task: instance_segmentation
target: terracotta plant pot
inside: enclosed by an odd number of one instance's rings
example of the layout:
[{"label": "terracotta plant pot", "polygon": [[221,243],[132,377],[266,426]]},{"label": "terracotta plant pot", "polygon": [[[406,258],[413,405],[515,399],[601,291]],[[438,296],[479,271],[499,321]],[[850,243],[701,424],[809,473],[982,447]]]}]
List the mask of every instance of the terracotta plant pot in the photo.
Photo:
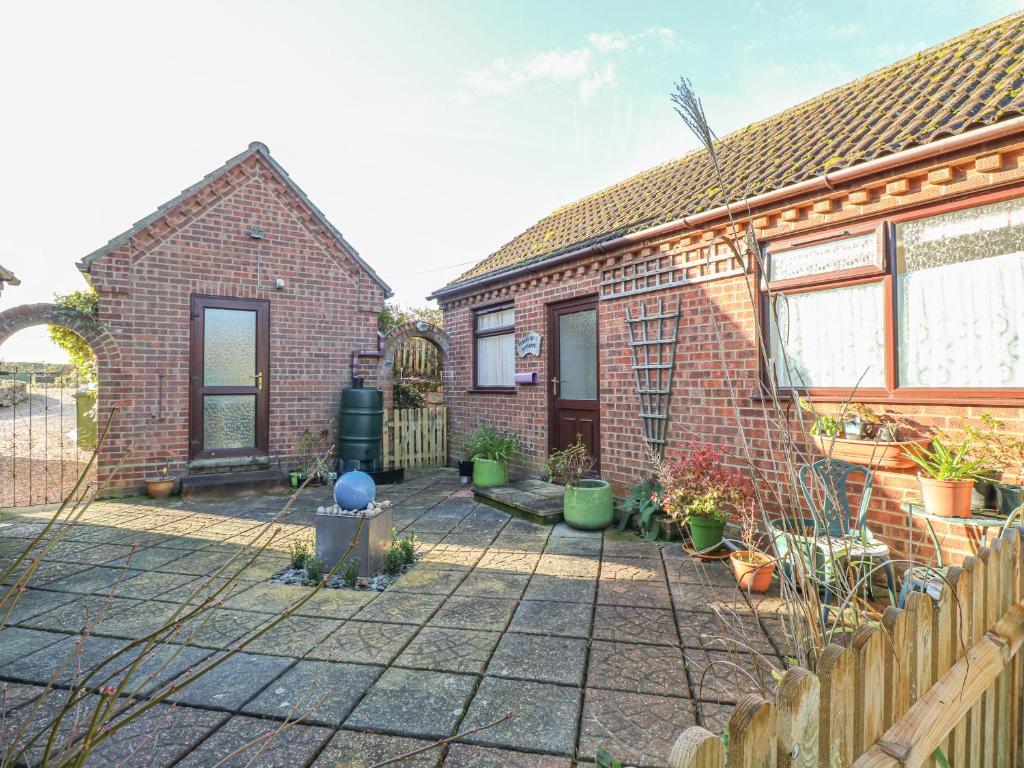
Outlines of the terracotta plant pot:
[{"label": "terracotta plant pot", "polygon": [[175,481],[173,478],[156,479],[146,480],[147,490],[149,496],[155,499],[164,498],[170,495],[174,487]]},{"label": "terracotta plant pot", "polygon": [[483,488],[508,485],[508,468],[506,463],[477,457],[473,462],[473,485]]},{"label": "terracotta plant pot", "polygon": [[971,513],[971,496],[974,480],[946,481],[936,480],[929,477],[919,476],[918,481],[924,507],[926,513],[942,517],[959,518],[969,517]]},{"label": "terracotta plant pot", "polygon": [[578,486],[566,486],[564,490],[564,503],[563,510],[565,522],[575,528],[586,530],[599,530],[609,527],[614,520],[614,509],[611,488],[608,482],[597,479],[583,479]]},{"label": "terracotta plant pot", "polygon": [[730,564],[739,585],[744,590],[759,593],[764,593],[770,588],[772,576],[775,569],[775,561],[763,554],[755,551],[741,551],[730,553]]}]

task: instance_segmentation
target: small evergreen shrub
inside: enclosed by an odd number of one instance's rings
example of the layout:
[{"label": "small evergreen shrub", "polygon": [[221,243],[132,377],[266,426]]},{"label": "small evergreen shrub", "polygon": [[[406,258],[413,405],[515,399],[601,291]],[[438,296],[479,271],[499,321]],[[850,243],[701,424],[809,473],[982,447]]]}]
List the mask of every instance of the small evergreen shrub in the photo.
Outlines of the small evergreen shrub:
[{"label": "small evergreen shrub", "polygon": [[400,573],[405,562],[401,548],[394,543],[385,555],[383,565],[385,573],[389,575],[396,575]]},{"label": "small evergreen shrub", "polygon": [[403,561],[405,565],[410,565],[414,563],[416,547],[415,536],[414,533],[398,541],[398,545],[403,557]]},{"label": "small evergreen shrub", "polygon": [[290,557],[290,565],[293,570],[299,570],[303,568],[311,553],[308,541],[296,541],[291,543],[289,551]]},{"label": "small evergreen shrub", "polygon": [[325,564],[323,560],[315,556],[311,555],[306,557],[305,561],[306,581],[307,585],[315,586],[321,582],[323,578],[325,570]]},{"label": "small evergreen shrub", "polygon": [[360,563],[359,558],[352,558],[346,562],[341,573],[341,580],[344,585],[349,588],[355,588],[358,579]]}]

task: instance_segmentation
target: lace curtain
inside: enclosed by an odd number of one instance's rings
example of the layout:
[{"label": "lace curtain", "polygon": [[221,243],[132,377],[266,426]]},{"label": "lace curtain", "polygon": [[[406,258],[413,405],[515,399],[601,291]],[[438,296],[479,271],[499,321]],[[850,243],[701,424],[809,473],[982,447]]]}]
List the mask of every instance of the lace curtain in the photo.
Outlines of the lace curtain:
[{"label": "lace curtain", "polygon": [[[881,282],[845,287],[797,294],[777,295],[773,298],[778,324],[772,323],[771,353],[780,386],[807,387],[853,387],[859,380],[861,387],[884,387],[884,359],[883,294]],[[788,366],[784,364],[783,350],[785,350]]]}]

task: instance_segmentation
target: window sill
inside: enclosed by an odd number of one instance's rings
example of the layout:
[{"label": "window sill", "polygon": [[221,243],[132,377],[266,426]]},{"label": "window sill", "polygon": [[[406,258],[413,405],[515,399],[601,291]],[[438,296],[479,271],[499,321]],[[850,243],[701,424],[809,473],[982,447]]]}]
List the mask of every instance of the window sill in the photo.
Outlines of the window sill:
[{"label": "window sill", "polygon": [[[1024,407],[1024,397],[1010,393],[1004,394],[972,394],[965,390],[961,390],[954,392],[943,391],[914,393],[902,392],[887,394],[863,393],[817,393],[780,391],[779,395],[781,404],[794,401],[799,396],[807,397],[815,403],[829,403],[839,404],[851,399],[857,403],[884,405],[927,405],[940,406],[944,405],[967,406],[1019,407]],[[751,392],[750,401],[770,403],[772,399],[761,392]]]},{"label": "window sill", "polygon": [[467,394],[503,394],[507,395],[516,393],[516,387],[479,387],[465,390]]}]

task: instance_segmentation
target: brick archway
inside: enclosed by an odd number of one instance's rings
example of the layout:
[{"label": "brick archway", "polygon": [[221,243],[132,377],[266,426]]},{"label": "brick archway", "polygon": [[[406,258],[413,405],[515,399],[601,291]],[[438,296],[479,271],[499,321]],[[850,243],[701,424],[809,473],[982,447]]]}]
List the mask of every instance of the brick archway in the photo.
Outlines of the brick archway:
[{"label": "brick archway", "polygon": [[65,309],[49,303],[39,303],[16,306],[0,313],[0,346],[15,332],[39,325],[55,325],[63,327],[78,335],[89,344],[97,359],[97,369],[102,383],[106,376],[120,365],[120,354],[115,339],[105,327],[96,319],[73,310]]},{"label": "brick archway", "polygon": [[407,339],[415,337],[423,338],[431,342],[438,350],[441,357],[441,376],[442,384],[451,380],[450,359],[451,340],[442,328],[423,321],[409,321],[391,329],[381,340],[377,376],[377,385],[383,390],[385,408],[390,409],[392,405],[392,395],[394,379],[394,351]]}]

